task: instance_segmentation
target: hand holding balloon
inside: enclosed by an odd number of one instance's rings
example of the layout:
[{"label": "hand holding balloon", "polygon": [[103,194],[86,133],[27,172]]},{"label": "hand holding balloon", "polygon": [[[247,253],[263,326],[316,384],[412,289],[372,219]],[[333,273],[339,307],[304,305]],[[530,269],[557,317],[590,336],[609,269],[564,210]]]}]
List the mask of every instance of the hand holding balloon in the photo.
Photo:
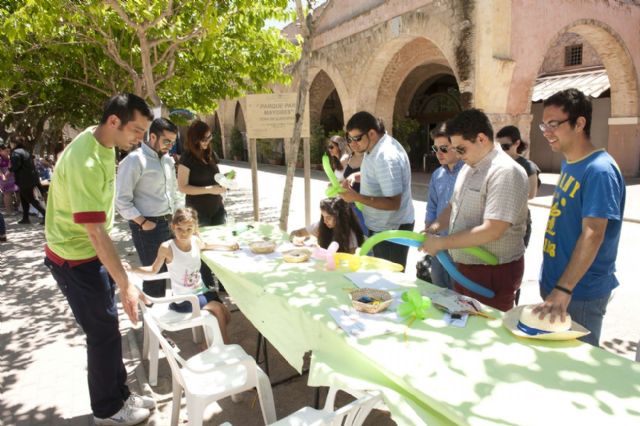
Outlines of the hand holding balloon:
[{"label": "hand holding balloon", "polygon": [[342,187],[331,166],[329,156],[325,153],[322,158],[322,163],[323,169],[329,180],[330,184],[325,193],[326,196],[330,198],[335,197],[346,190]]}]

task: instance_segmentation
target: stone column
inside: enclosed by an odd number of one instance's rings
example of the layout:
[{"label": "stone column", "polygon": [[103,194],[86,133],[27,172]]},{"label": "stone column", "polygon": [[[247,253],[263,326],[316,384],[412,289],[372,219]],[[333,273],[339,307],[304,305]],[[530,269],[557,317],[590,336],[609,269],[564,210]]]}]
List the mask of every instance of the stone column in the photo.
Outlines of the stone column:
[{"label": "stone column", "polygon": [[640,117],[611,117],[608,121],[609,126],[608,147],[608,151],[616,161],[623,175],[627,177],[634,177],[638,176],[640,165]]}]

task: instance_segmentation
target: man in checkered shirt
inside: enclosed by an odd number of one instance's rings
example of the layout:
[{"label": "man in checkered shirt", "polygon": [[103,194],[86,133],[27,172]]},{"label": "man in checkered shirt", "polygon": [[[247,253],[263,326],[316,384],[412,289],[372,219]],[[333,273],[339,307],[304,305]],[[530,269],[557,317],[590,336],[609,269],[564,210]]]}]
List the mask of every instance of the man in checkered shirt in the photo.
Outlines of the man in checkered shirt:
[{"label": "man in checkered shirt", "polygon": [[[447,123],[446,127],[454,149],[465,164],[458,177],[450,203],[427,230],[431,235],[425,240],[422,249],[433,255],[442,250],[448,250],[461,273],[471,280],[495,292],[495,298],[486,298],[468,290],[455,281],[454,288],[457,292],[471,296],[490,306],[506,311],[514,307],[515,293],[520,287],[524,271],[524,236],[526,229],[528,185],[527,177],[523,169],[493,141],[493,129],[487,116],[481,110],[471,109],[463,112]],[[473,246],[482,247],[498,257],[498,265],[492,266],[483,264],[481,260],[460,250]],[[447,229],[449,236],[438,236],[434,234]]]}]

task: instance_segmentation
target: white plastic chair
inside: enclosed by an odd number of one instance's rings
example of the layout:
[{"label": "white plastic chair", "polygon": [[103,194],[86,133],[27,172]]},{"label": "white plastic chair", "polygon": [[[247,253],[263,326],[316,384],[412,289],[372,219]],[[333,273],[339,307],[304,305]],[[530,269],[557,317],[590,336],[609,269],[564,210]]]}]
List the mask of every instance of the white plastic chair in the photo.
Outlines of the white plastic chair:
[{"label": "white plastic chair", "polygon": [[223,345],[218,323],[214,316],[203,316],[193,319],[185,328],[195,325],[204,326],[206,339],[210,345],[208,349],[195,355],[187,360],[183,359],[162,335],[160,326],[150,313],[145,313],[144,318],[151,335],[155,336],[163,350],[171,368],[173,387],[173,400],[171,426],[177,426],[179,417],[181,398],[183,390],[186,398],[189,426],[202,426],[204,410],[208,405],[225,397],[232,396],[256,387],[265,425],[276,420],[274,401],[270,382],[268,377],[257,365],[254,359],[250,356],[238,345]]},{"label": "white plastic chair", "polygon": [[[338,388],[331,387],[328,393],[324,408],[320,410],[306,406],[269,426],[361,426],[371,411],[377,404],[382,403],[381,395],[377,392],[364,392],[363,396],[340,408],[334,411],[335,402],[335,398]],[[232,426],[230,423],[226,422],[219,426]]]},{"label": "white plastic chair", "polygon": [[[145,294],[147,300],[153,304],[153,306],[147,306],[140,300],[139,305],[143,313],[149,313],[160,325],[162,329],[169,331],[175,331],[188,328],[192,328],[193,338],[194,343],[198,343],[202,340],[199,337],[197,326],[193,325],[189,325],[193,319],[203,316],[210,315],[208,311],[200,309],[197,296],[195,295],[181,295],[161,297],[152,297]],[[143,358],[149,360],[149,384],[153,386],[157,385],[158,360],[159,352],[159,344],[156,338],[150,334],[145,322],[143,330]],[[170,275],[166,272],[160,274],[143,276],[133,273],[128,273],[130,282],[136,286],[142,292],[142,281],[168,279]],[[173,302],[180,303],[178,302],[189,301],[192,306],[192,313],[180,313],[169,309],[169,304]]]}]

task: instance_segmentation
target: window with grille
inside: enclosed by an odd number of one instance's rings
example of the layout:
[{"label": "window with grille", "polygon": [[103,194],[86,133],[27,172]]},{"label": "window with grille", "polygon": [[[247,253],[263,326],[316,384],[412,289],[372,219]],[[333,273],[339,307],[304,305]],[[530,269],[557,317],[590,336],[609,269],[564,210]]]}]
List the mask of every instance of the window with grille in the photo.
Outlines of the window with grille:
[{"label": "window with grille", "polygon": [[583,48],[582,43],[578,45],[574,45],[565,47],[565,66],[569,66],[580,65],[582,64],[582,58]]}]

